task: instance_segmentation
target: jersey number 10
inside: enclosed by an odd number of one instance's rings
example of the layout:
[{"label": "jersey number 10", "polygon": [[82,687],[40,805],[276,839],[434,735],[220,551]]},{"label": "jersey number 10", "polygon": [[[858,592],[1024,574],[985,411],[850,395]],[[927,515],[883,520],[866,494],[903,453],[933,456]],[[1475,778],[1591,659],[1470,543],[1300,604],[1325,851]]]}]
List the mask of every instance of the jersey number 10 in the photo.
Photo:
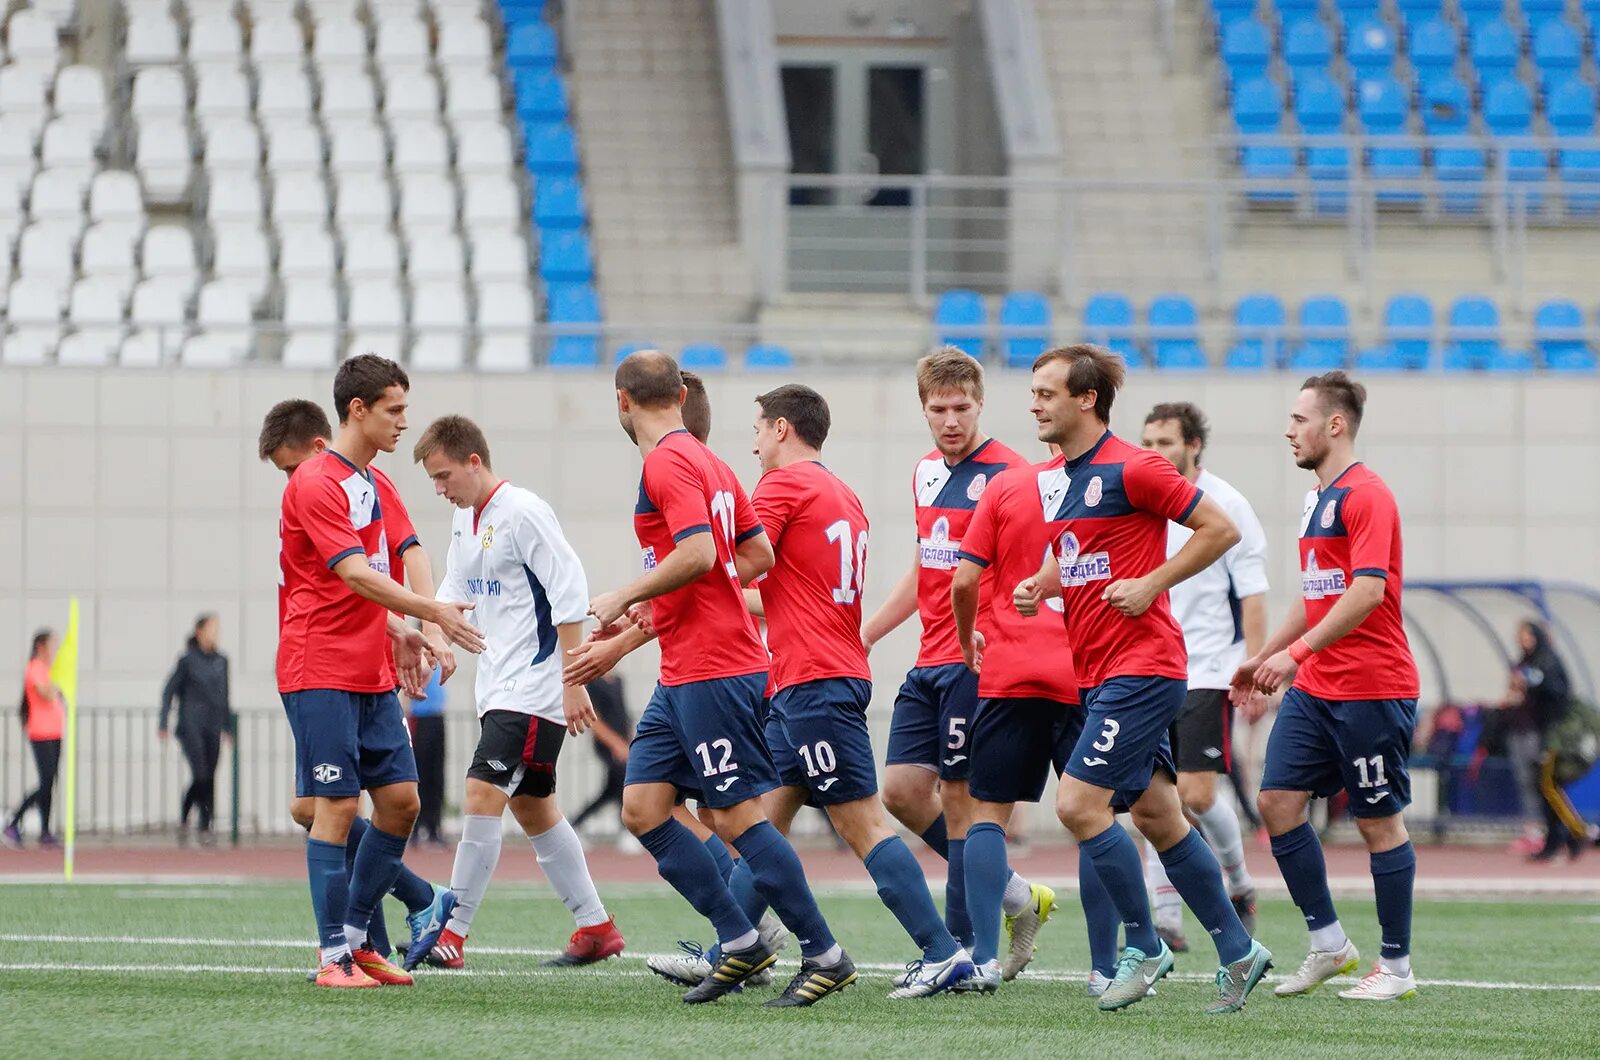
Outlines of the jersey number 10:
[{"label": "jersey number 10", "polygon": [[851,527],[847,520],[841,519],[827,527],[825,532],[828,541],[835,543],[839,549],[839,584],[831,591],[834,602],[844,605],[851,605],[855,603],[862,588],[869,532],[863,528],[855,538],[852,552]]}]

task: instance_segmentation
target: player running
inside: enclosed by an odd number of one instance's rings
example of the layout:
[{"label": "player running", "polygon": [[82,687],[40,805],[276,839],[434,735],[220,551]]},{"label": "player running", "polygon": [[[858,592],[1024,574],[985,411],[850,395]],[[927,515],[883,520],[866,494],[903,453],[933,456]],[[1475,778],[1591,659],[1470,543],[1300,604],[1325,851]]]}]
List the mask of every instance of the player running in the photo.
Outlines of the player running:
[{"label": "player running", "polygon": [[[1113,806],[1128,806],[1140,831],[1156,846],[1170,879],[1217,945],[1219,997],[1207,1013],[1236,1012],[1271,965],[1269,951],[1246,932],[1229,901],[1215,856],[1185,818],[1174,781],[1168,731],[1183,705],[1187,667],[1183,639],[1168,606],[1166,590],[1215,562],[1240,536],[1219,505],[1182,477],[1169,462],[1110,434],[1110,410],[1125,373],[1122,358],[1097,346],[1077,345],[1048,350],[1034,362],[1032,410],[1041,440],[1061,447],[1065,465],[1037,481],[1037,492],[1052,534],[1053,552],[1037,575],[1017,584],[1014,599],[1021,613],[1034,614],[1044,596],[1060,595],[1085,712],[1084,729],[1072,752],[1058,791],[1057,814],[1081,844],[1122,916],[1127,940],[1114,978],[1098,1002],[1103,1011],[1134,1005],[1173,967],[1173,953],[1154,930],[1137,847],[1114,817]],[[1176,556],[1165,560],[1167,521],[1178,521],[1195,532]]]},{"label": "player running", "polygon": [[1287,434],[1297,467],[1315,472],[1319,484],[1306,497],[1299,542],[1303,608],[1293,608],[1280,629],[1233,675],[1233,699],[1240,704],[1254,692],[1270,694],[1290,684],[1269,739],[1259,804],[1281,873],[1311,932],[1310,951],[1299,970],[1275,988],[1277,996],[1307,995],[1328,979],[1358,967],[1359,953],[1340,925],[1330,894],[1322,848],[1307,818],[1308,799],[1348,791],[1351,810],[1368,848],[1382,938],[1381,956],[1371,972],[1340,998],[1384,1002],[1414,996],[1417,988],[1409,958],[1416,857],[1401,814],[1411,799],[1408,764],[1420,682],[1402,622],[1402,538],[1396,501],[1386,484],[1353,456],[1367,391],[1340,370],[1307,379],[1294,402]]},{"label": "player running", "polygon": [[[919,615],[922,631],[918,655],[898,694],[892,714],[883,799],[891,813],[947,861],[946,922],[952,934],[970,950],[974,943],[965,886],[965,837],[972,822],[968,780],[970,768],[969,728],[978,706],[978,677],[965,666],[951,611],[951,582],[968,522],[990,479],[1007,468],[1027,465],[1026,459],[980,430],[984,385],[982,365],[959,349],[945,347],[917,362],[918,393],[936,448],[918,462],[913,481],[918,540],[912,566],[863,627],[862,640],[867,650],[913,615]],[[1036,933],[1055,907],[1054,891],[1010,874],[1002,901],[1011,942],[1006,966],[1021,970],[1032,958]],[[980,607],[979,626],[987,625],[986,607]]]},{"label": "player running", "polygon": [[681,413],[685,392],[677,364],[658,350],[634,352],[617,367],[616,379],[619,422],[645,458],[634,522],[646,565],[643,577],[591,601],[590,609],[603,631],[615,627],[633,605],[648,601],[661,648],[661,679],[635,730],[628,762],[622,821],[657,860],[658,870],[714,926],[722,951],[710,975],[683,996],[687,1003],[713,1001],[777,959],[731,895],[712,853],[672,813],[679,790],[695,794],[718,835],[741,853],[757,888],[796,937],[803,956],[800,972],[770,1007],[807,1006],[851,984],[856,970],[827,927],[794,850],[763,814],[759,797],[779,785],[755,716],[767,681],[768,656],[746,608],[740,584],[770,570],[775,556],[745,493],[730,469],[684,428]]},{"label": "player running", "polygon": [[[323,408],[309,399],[292,399],[279,402],[266,413],[258,438],[258,456],[291,477],[300,464],[326,450],[334,434]],[[406,905],[411,938],[401,949],[404,970],[410,971],[437,939],[456,900],[453,892],[428,883],[402,864],[389,893]],[[425,597],[433,592],[431,565],[424,548],[414,547],[419,543],[391,481],[373,467],[380,507],[393,518],[394,533],[389,539],[391,576],[398,582],[409,579],[414,591]],[[409,690],[419,687],[428,677],[425,655],[435,656],[442,680],[448,680],[456,668],[455,657],[437,627],[425,623],[423,634],[415,631],[395,615],[388,616],[388,631],[400,684]],[[391,950],[381,901],[375,909],[369,927],[370,947],[386,957]],[[289,808],[292,819],[309,832],[313,821],[315,798],[293,797]],[[352,820],[346,846],[348,870],[369,822],[358,815]],[[280,569],[279,618],[284,611],[285,589]],[[308,976],[315,981],[316,970]]]},{"label": "player running", "polygon": [[[389,611],[399,611],[437,624],[450,641],[476,654],[483,639],[463,618],[464,607],[434,601],[404,589],[393,581],[385,518],[370,463],[378,451],[392,451],[404,429],[409,380],[398,364],[369,354],[345,360],[335,377],[334,394],[341,427],[329,450],[304,462],[290,478],[282,502],[280,571],[284,581],[276,677],[296,742],[296,795],[316,798],[306,863],[321,946],[318,985],[334,987],[409,985],[413,979],[370,946],[368,930],[374,908],[395,879],[418,808],[415,764],[395,690],[397,679],[388,634]],[[359,842],[347,876],[346,843],[364,789],[374,804],[372,821]]]},{"label": "player running", "polygon": [[[1012,956],[1003,968],[997,958],[1003,890],[1009,875],[1005,828],[1018,801],[1039,802],[1049,777],[1060,777],[1084,723],[1070,651],[1065,650],[1059,621],[1040,615],[1022,616],[1006,591],[991,595],[991,586],[1012,587],[1033,574],[1050,547],[1050,531],[1042,516],[1036,485],[1041,478],[1050,478],[1064,463],[1059,455],[1047,463],[1006,471],[987,485],[965,533],[952,583],[952,611],[966,666],[978,675],[978,706],[969,732],[973,824],[967,833],[965,868],[968,902],[973,918],[977,975],[961,989],[991,993],[1022,970]],[[1090,993],[1101,993],[1116,972],[1118,915],[1088,857],[1080,857],[1078,876],[1091,950]],[[976,627],[980,608],[988,608],[987,634]],[[1049,607],[1059,614],[1061,604],[1053,599]]]},{"label": "player running", "polygon": [[625,943],[594,887],[579,837],[561,813],[555,801],[556,764],[566,734],[580,735],[592,724],[595,712],[583,687],[563,688],[560,677],[563,651],[579,644],[589,595],[583,569],[549,505],[533,493],[501,479],[492,469],[487,441],[479,426],[463,416],[446,416],[432,422],[414,446],[413,457],[429,475],[437,493],[457,507],[439,600],[473,604],[473,622],[487,642],[478,664],[475,691],[481,733],[476,753],[467,772],[463,827],[450,882],[458,903],[428,958],[431,963],[452,969],[464,966],[464,943],[502,851],[502,815],[508,806],[529,839],[540,867],[577,923],[565,952],[546,964],[560,966],[591,964],[621,953]]},{"label": "player running", "polygon": [[[1217,777],[1227,774],[1231,764],[1232,712],[1226,688],[1242,660],[1257,653],[1266,637],[1267,547],[1260,521],[1242,493],[1199,463],[1210,431],[1203,412],[1190,402],[1157,404],[1146,416],[1141,444],[1167,458],[1187,480],[1218,502],[1240,533],[1240,540],[1212,565],[1168,590],[1173,616],[1183,633],[1188,659],[1188,692],[1170,735],[1180,798],[1222,865],[1228,881],[1230,898],[1247,932],[1254,933],[1256,891],[1245,862],[1240,822],[1233,805],[1217,796]],[[1146,844],[1146,880],[1155,896],[1154,911],[1158,933],[1177,953],[1188,950],[1182,927],[1182,902],[1167,877],[1153,845]],[[1173,521],[1168,524],[1167,557],[1175,556],[1192,535],[1189,529]]]}]

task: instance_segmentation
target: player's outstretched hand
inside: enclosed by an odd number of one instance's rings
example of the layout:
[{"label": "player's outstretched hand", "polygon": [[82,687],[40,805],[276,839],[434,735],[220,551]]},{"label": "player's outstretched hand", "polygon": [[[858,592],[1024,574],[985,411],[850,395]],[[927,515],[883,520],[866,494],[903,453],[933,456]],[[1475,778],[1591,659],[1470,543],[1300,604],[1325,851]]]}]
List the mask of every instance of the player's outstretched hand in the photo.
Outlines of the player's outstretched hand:
[{"label": "player's outstretched hand", "polygon": [[431,671],[431,663],[426,640],[419,631],[408,627],[403,634],[393,637],[393,652],[398,682],[407,695],[416,698],[421,698],[425,693]]},{"label": "player's outstretched hand", "polygon": [[648,636],[655,637],[656,631],[653,622],[653,613],[649,603],[638,603],[629,607],[626,613],[626,618],[635,626]]},{"label": "player's outstretched hand", "polygon": [[595,712],[586,689],[581,685],[566,687],[563,691],[563,707],[569,734],[573,736],[581,735],[591,727],[595,720]]},{"label": "player's outstretched hand", "polygon": [[626,613],[629,603],[620,591],[612,591],[593,598],[587,613],[594,617],[602,628],[610,626]]},{"label": "player's outstretched hand", "polygon": [[[582,686],[603,676],[610,671],[621,657],[614,633],[622,627],[603,627],[591,632],[583,643],[567,652],[568,657],[563,670],[563,683],[569,687]],[[609,629],[613,632],[607,636],[600,636]]]},{"label": "player's outstretched hand", "polygon": [[1043,591],[1037,576],[1031,576],[1018,583],[1013,592],[1013,602],[1018,612],[1026,616],[1033,616],[1037,614],[1043,597]]},{"label": "player's outstretched hand", "polygon": [[436,613],[432,620],[438,626],[449,642],[473,654],[479,654],[484,650],[485,640],[482,633],[467,620],[466,612],[472,610],[474,605],[470,603],[440,602],[436,608]]},{"label": "player's outstretched hand", "polygon": [[441,684],[447,683],[459,666],[449,643],[442,638],[437,636],[429,640],[429,652],[440,669],[440,680]]},{"label": "player's outstretched hand", "polygon": [[1264,660],[1258,656],[1248,659],[1238,667],[1230,679],[1229,690],[1229,700],[1235,708],[1243,709],[1252,695],[1256,694],[1255,674]]},{"label": "player's outstretched hand", "polygon": [[1287,686],[1292,682],[1300,666],[1286,649],[1276,653],[1263,662],[1257,670],[1254,677],[1255,686],[1262,693],[1270,695]]},{"label": "player's outstretched hand", "polygon": [[966,667],[976,674],[981,674],[983,655],[986,644],[986,639],[980,630],[973,629],[971,642],[963,646],[963,657]]},{"label": "player's outstretched hand", "polygon": [[1145,578],[1133,578],[1116,581],[1107,586],[1102,595],[1102,599],[1110,604],[1113,608],[1126,617],[1138,617],[1147,611],[1159,594],[1155,586]]},{"label": "player's outstretched hand", "polygon": [[1238,706],[1240,714],[1246,722],[1253,723],[1260,720],[1268,711],[1272,704],[1272,698],[1262,693],[1258,690],[1252,690],[1245,698],[1244,702]]}]

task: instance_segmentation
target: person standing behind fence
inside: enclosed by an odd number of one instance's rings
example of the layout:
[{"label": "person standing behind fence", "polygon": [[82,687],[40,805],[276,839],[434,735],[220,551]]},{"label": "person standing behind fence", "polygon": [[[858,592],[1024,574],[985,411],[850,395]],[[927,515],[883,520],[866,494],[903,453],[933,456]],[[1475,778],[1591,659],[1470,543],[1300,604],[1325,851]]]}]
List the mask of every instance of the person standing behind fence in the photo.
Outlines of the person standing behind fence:
[{"label": "person standing behind fence", "polygon": [[1577,857],[1580,837],[1564,824],[1556,803],[1564,797],[1555,786],[1556,800],[1552,800],[1543,781],[1545,760],[1551,732],[1568,714],[1571,704],[1570,684],[1566,668],[1550,643],[1548,630],[1540,623],[1531,620],[1520,623],[1517,634],[1521,657],[1513,666],[1506,706],[1510,711],[1508,750],[1526,811],[1531,818],[1533,807],[1543,816],[1544,833],[1541,847],[1530,855],[1534,860],[1551,860],[1564,848]]},{"label": "person standing behind fence", "polygon": [[175,699],[179,707],[175,731],[193,780],[182,796],[178,836],[180,845],[187,844],[190,811],[198,809],[199,842],[208,847],[214,843],[215,776],[223,739],[232,735],[235,722],[230,703],[228,658],[218,650],[220,621],[214,612],[198,615],[189,639],[162,691],[158,736],[164,741],[168,738],[170,716]]},{"label": "person standing behind fence", "polygon": [[5,844],[19,849],[22,844],[20,826],[24,814],[31,806],[37,809],[41,826],[40,846],[54,847],[59,844],[50,827],[54,783],[60,756],[64,721],[63,694],[51,677],[50,670],[58,642],[52,630],[42,629],[34,634],[30,659],[25,670],[25,685],[19,709],[22,722],[31,745],[39,773],[39,787],[27,796],[11,818],[3,833]]},{"label": "person standing behind fence", "polygon": [[422,698],[407,697],[409,723],[418,767],[420,812],[411,840],[413,845],[426,841],[431,845],[445,845],[441,832],[445,778],[446,734],[443,714],[446,703],[446,694],[442,687],[440,667],[434,666]]}]

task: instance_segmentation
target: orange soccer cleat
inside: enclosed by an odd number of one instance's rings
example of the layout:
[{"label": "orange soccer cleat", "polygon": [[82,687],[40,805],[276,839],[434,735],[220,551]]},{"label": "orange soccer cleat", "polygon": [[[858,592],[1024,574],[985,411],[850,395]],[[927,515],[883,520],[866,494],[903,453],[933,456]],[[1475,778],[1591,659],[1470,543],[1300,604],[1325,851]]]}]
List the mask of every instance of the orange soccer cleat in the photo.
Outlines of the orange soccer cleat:
[{"label": "orange soccer cleat", "polygon": [[410,974],[397,967],[375,950],[367,947],[352,952],[353,961],[367,976],[380,985],[412,986],[415,980]]},{"label": "orange soccer cleat", "polygon": [[315,985],[319,987],[342,988],[360,988],[379,987],[381,983],[369,975],[353,959],[351,955],[347,955],[325,964],[316,975]]}]

